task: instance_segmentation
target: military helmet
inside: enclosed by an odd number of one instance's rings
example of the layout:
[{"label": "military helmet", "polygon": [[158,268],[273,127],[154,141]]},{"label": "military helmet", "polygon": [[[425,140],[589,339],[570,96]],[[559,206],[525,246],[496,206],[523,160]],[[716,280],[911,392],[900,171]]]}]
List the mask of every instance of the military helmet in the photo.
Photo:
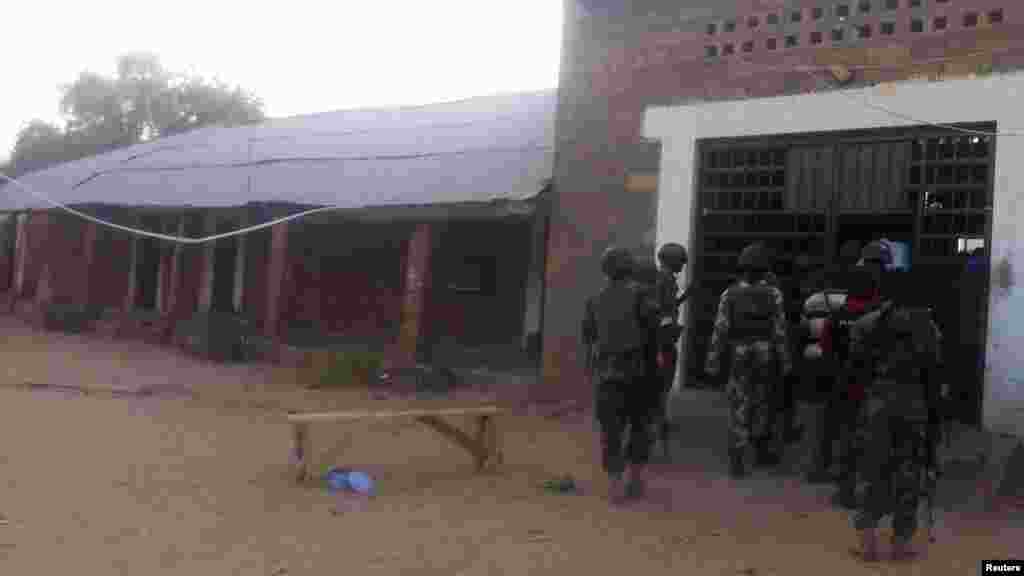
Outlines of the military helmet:
[{"label": "military helmet", "polygon": [[886,267],[892,264],[892,255],[889,247],[879,241],[874,241],[866,245],[861,252],[861,257],[864,263],[876,263]]},{"label": "military helmet", "polygon": [[757,243],[746,246],[742,251],[739,256],[737,264],[739,269],[745,271],[752,271],[763,272],[771,270],[770,254],[766,246],[762,243]]},{"label": "military helmet", "polygon": [[684,265],[688,264],[688,255],[685,247],[677,243],[666,243],[657,251],[657,258],[660,263],[677,273],[681,271]]},{"label": "military helmet", "polygon": [[891,311],[888,318],[888,327],[893,333],[904,335],[910,335],[914,334],[914,321],[915,319],[909,311],[901,307],[898,307]]},{"label": "military helmet", "polygon": [[848,240],[841,245],[839,255],[841,261],[846,264],[853,264],[859,259],[862,248],[859,241],[855,240]]},{"label": "military helmet", "polygon": [[604,274],[611,278],[617,278],[625,276],[632,272],[634,261],[631,253],[625,249],[613,246],[606,249],[602,255],[601,260],[601,269]]},{"label": "military helmet", "polygon": [[658,268],[656,263],[651,258],[638,258],[633,261],[631,268],[631,278],[635,281],[643,285],[654,286],[658,281]]}]

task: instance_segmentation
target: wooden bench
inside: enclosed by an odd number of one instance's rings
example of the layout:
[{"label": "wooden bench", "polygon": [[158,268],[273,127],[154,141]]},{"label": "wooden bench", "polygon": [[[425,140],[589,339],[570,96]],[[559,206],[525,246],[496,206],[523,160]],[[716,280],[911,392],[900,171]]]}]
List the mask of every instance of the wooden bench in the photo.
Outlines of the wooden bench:
[{"label": "wooden bench", "polygon": [[[296,481],[301,482],[309,478],[312,449],[309,427],[311,423],[332,422],[344,422],[404,418],[412,418],[431,428],[468,452],[474,459],[478,472],[501,463],[502,459],[495,422],[495,418],[501,411],[497,406],[489,405],[465,408],[384,411],[297,413],[289,413],[286,418],[292,426]],[[475,435],[471,435],[446,422],[444,417],[471,416],[476,423]]]}]

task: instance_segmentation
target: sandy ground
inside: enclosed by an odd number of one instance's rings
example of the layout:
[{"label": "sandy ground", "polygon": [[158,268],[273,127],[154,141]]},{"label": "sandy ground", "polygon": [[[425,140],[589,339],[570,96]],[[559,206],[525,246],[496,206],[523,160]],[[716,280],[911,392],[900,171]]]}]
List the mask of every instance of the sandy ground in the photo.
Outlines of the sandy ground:
[{"label": "sandy ground", "polygon": [[[317,426],[312,431],[318,469],[344,464],[365,470],[377,479],[378,496],[337,516],[330,512],[338,500],[317,483],[294,486],[287,469],[290,434],[281,412],[290,409],[409,406],[417,402],[375,399],[364,391],[296,391],[281,372],[259,367],[209,365],[145,345],[30,332],[12,319],[0,318],[2,385],[0,389],[0,574],[242,574],[246,575],[393,574],[736,574],[759,575],[828,574],[976,574],[979,559],[1024,555],[1024,530],[988,514],[946,514],[936,532],[937,540],[917,564],[867,567],[845,556],[854,537],[846,515],[827,506],[828,492],[803,486],[790,477],[764,473],[740,482],[729,481],[702,446],[721,441],[721,431],[684,434],[680,463],[655,466],[649,502],[611,509],[601,498],[603,488],[592,424],[586,415],[559,420],[517,411],[501,420],[506,464],[495,474],[473,475],[469,456],[411,421]],[[537,486],[554,475],[573,474],[583,487],[580,495],[545,495]],[[25,388],[24,382],[85,388],[94,393]]]}]

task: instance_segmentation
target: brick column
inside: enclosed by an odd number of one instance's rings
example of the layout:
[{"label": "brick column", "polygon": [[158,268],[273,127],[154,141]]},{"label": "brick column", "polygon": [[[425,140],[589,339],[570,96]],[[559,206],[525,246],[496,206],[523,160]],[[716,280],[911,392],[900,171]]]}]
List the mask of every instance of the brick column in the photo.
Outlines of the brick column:
[{"label": "brick column", "polygon": [[[234,237],[237,241],[237,250],[235,256],[235,265],[233,303],[235,311],[241,313],[246,310],[247,293],[246,276],[247,278],[246,267],[247,259],[246,255],[248,234],[242,234]],[[232,229],[242,229],[248,226],[249,219],[248,212],[243,210],[236,221],[237,226]]]},{"label": "brick column", "polygon": [[[139,253],[139,241],[140,237],[131,232],[131,243],[129,267],[128,282],[128,290],[125,296],[124,307],[125,312],[130,312],[134,311],[138,291],[137,282],[137,273]],[[140,228],[141,221],[137,213],[129,220],[130,227],[136,228]]]},{"label": "brick column", "polygon": [[98,226],[93,222],[86,222],[84,227],[82,251],[83,265],[83,280],[79,294],[79,304],[87,306],[92,303],[92,280],[95,272],[93,267],[96,257],[96,248],[98,233]]},{"label": "brick column", "polygon": [[268,256],[266,287],[267,300],[264,327],[264,335],[269,338],[276,338],[279,333],[280,316],[286,268],[288,261],[288,240],[289,224],[285,222],[271,227],[271,239]]},{"label": "brick column", "polygon": [[430,264],[432,248],[431,238],[432,232],[430,224],[418,224],[414,230],[408,246],[406,262],[404,289],[401,318],[401,326],[398,342],[397,359],[401,365],[415,365],[416,355],[423,332],[423,319],[426,300],[425,296],[430,284]]},{"label": "brick column", "polygon": [[56,244],[55,231],[53,226],[54,220],[53,215],[47,212],[42,212],[37,215],[33,215],[33,219],[37,222],[36,230],[40,237],[37,246],[36,254],[31,254],[38,271],[35,296],[34,300],[37,305],[51,304],[54,296],[53,279],[54,272],[53,265],[54,244]]},{"label": "brick column", "polygon": [[19,214],[15,216],[16,222],[16,231],[13,284],[12,288],[16,299],[23,295],[25,275],[25,269],[28,258],[28,243],[30,238],[28,234],[29,214]]}]

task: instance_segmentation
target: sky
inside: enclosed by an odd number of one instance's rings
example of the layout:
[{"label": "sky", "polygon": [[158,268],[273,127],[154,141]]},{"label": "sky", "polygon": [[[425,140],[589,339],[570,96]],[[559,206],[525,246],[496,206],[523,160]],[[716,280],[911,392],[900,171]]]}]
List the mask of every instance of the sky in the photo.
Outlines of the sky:
[{"label": "sky", "polygon": [[240,86],[264,100],[267,116],[276,117],[360,107],[381,107],[431,103],[503,92],[554,88],[557,84],[561,44],[562,1],[556,0],[519,0],[510,3],[473,0],[359,0],[263,2],[227,0],[178,0],[153,4],[121,0],[95,0],[88,2],[35,0],[5,3],[0,44],[5,80],[0,109],[0,162],[9,155],[18,131],[33,118],[59,122],[59,86],[74,80],[84,70],[113,75],[117,56],[130,52],[154,52],[169,70],[196,74]]}]

